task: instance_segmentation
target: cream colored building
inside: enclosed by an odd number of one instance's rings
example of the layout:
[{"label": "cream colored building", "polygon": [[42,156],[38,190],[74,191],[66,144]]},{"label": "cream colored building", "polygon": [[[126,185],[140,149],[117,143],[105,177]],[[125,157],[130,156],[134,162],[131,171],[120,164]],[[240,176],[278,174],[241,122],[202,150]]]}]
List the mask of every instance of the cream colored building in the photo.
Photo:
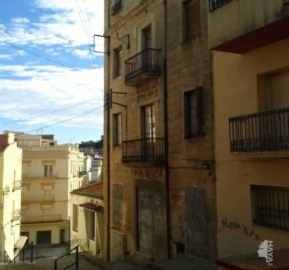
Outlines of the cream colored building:
[{"label": "cream colored building", "polygon": [[213,78],[215,121],[216,175],[217,195],[218,231],[218,247],[219,257],[247,253],[256,253],[258,246],[263,239],[273,241],[275,250],[289,247],[289,184],[288,180],[289,172],[289,45],[289,8],[288,1],[278,0],[271,1],[255,0],[210,1],[211,5],[209,15],[209,39],[213,57]]},{"label": "cream colored building", "polygon": [[3,262],[5,256],[5,261],[13,260],[20,248],[22,248],[27,238],[24,237],[20,238],[21,219],[21,190],[22,174],[21,176],[22,168],[22,150],[19,148],[14,140],[14,134],[8,133],[9,134],[0,135],[0,188],[1,186],[0,198],[0,261]]},{"label": "cream colored building", "polygon": [[80,168],[83,161],[80,157],[78,146],[69,144],[58,144],[54,139],[53,135],[37,135],[17,134],[17,138],[18,146],[23,149],[23,163],[22,173],[23,177],[22,192],[22,221],[21,234],[29,237],[29,241],[33,241],[35,245],[50,244],[56,244],[69,241],[70,221],[71,216],[70,193],[74,188],[78,188],[84,177],[79,177]]},{"label": "cream colored building", "polygon": [[102,258],[103,250],[103,183],[92,183],[75,190],[71,191],[71,203],[72,211],[71,228],[70,226],[71,234],[71,249],[77,245],[79,245],[81,251],[87,252],[92,255],[97,257]]},{"label": "cream colored building", "polygon": [[118,260],[129,254],[140,253],[154,260],[163,260],[181,255],[192,255],[214,260],[216,253],[216,218],[212,94],[211,87],[211,54],[208,47],[207,20],[208,2],[199,0],[180,1],[176,0],[132,0],[128,1],[114,0],[105,0],[105,85],[104,158],[104,203],[105,225],[105,239],[104,258],[111,260]]}]

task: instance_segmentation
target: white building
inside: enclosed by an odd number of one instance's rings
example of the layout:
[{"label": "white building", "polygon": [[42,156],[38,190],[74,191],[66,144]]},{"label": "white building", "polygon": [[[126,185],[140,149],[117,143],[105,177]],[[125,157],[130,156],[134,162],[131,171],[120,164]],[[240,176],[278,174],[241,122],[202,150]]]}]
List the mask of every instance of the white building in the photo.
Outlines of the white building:
[{"label": "white building", "polygon": [[0,187],[1,185],[0,199],[0,261],[3,261],[5,256],[7,260],[12,259],[16,256],[20,248],[22,248],[27,238],[25,237],[20,237],[21,215],[21,185],[22,163],[22,150],[18,148],[16,142],[14,142],[14,134],[8,133],[0,136]]},{"label": "white building", "polygon": [[71,198],[73,215],[71,222],[71,239],[72,247],[78,245],[80,246],[81,251],[85,251],[92,255],[102,258],[103,240],[103,187],[102,182],[87,185],[71,192],[72,200]]},{"label": "white building", "polygon": [[22,221],[21,234],[26,236],[37,245],[45,245],[62,243],[70,240],[69,233],[69,226],[71,214],[70,199],[70,193],[74,188],[78,188],[80,183],[84,177],[79,177],[80,173],[79,151],[78,145],[64,144],[58,145],[52,135],[30,135],[17,133],[17,138],[18,146],[23,149],[23,174],[22,197]]}]

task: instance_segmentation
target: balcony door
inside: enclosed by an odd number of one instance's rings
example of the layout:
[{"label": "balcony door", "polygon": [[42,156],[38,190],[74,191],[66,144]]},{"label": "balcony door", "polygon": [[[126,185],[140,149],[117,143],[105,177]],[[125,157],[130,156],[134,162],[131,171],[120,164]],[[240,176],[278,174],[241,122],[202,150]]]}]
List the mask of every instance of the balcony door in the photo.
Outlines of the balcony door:
[{"label": "balcony door", "polygon": [[144,71],[149,71],[150,65],[151,67],[151,63],[150,58],[151,60],[150,54],[150,50],[148,49],[152,48],[152,39],[151,26],[148,26],[142,30],[142,52],[143,50],[142,59],[142,69],[144,69]]},{"label": "balcony door", "polygon": [[259,111],[264,111],[267,112],[259,116],[258,123],[258,127],[260,136],[260,140],[261,144],[264,144],[264,147],[269,149],[273,147],[273,149],[278,149],[275,148],[288,143],[289,135],[289,115],[287,110],[282,110],[289,108],[289,70],[284,71],[268,75],[264,75],[260,76],[259,81]]},{"label": "balcony door", "polygon": [[155,108],[154,104],[149,104],[151,105],[143,106],[141,109],[141,121],[142,141],[142,145],[141,149],[142,155],[146,160],[154,159],[153,158],[155,155],[155,140],[156,136],[155,123]]}]

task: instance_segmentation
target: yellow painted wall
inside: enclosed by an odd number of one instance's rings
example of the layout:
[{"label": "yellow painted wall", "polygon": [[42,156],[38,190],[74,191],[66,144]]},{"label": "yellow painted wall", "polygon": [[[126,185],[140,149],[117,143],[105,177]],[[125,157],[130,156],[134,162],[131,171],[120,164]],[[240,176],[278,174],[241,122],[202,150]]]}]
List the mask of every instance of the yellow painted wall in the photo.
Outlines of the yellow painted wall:
[{"label": "yellow painted wall", "polygon": [[[274,240],[274,248],[280,248],[289,247],[289,233],[284,231],[276,230],[254,225],[252,218],[250,185],[261,185],[289,187],[288,177],[289,173],[289,152],[253,153],[231,153],[229,147],[229,117],[253,113],[267,109],[259,104],[262,97],[259,88],[264,86],[258,82],[258,78],[279,72],[283,72],[289,68],[289,39],[284,41],[276,43],[243,55],[218,52],[213,52],[213,76],[215,119],[215,131],[217,194],[218,232],[218,241],[219,257],[243,253],[256,252],[261,240]],[[286,71],[282,75],[280,100],[283,106],[289,107],[289,99],[283,97],[288,97],[289,89],[284,91],[284,77],[288,76]]]}]

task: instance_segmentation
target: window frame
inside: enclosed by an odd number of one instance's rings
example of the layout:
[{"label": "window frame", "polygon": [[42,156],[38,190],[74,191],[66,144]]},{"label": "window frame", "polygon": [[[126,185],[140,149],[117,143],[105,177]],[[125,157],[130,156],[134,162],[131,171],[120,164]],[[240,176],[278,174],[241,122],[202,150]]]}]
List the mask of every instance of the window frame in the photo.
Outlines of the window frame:
[{"label": "window frame", "polygon": [[279,216],[285,215],[289,213],[288,205],[289,193],[289,188],[287,187],[274,186],[256,185],[250,185],[251,193],[251,198],[252,220],[252,224],[266,228],[276,229],[282,231],[289,231],[289,225],[288,220],[283,220],[280,218],[278,219]]},{"label": "window frame", "polygon": [[144,139],[153,139],[153,141],[156,137],[156,108],[154,103],[152,103],[142,106],[141,107],[141,137]]},{"label": "window frame", "polygon": [[44,164],[44,178],[49,178],[53,177],[53,165],[48,164]]},{"label": "window frame", "polygon": [[122,46],[119,46],[113,50],[113,78],[116,78],[122,75],[123,71],[122,64]]},{"label": "window frame", "polygon": [[184,42],[192,40],[201,34],[201,1],[199,0],[184,0],[182,3],[182,41]]},{"label": "window frame", "polygon": [[[185,138],[190,138],[199,137],[204,135],[203,130],[203,119],[202,98],[202,87],[197,87],[197,88],[187,91],[184,92],[184,132]],[[191,101],[193,97],[194,101]],[[196,104],[191,104],[194,102]],[[194,110],[193,112],[191,111]]]},{"label": "window frame", "polygon": [[122,113],[116,113],[114,114],[113,115],[113,146],[116,147],[121,145],[122,143]]}]

